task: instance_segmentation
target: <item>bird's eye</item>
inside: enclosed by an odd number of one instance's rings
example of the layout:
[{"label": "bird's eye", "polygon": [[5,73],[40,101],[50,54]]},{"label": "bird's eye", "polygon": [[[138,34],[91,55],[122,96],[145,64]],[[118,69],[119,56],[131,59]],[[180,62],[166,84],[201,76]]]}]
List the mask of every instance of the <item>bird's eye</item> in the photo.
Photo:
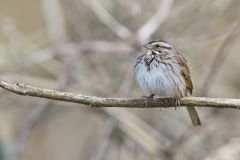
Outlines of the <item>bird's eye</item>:
[{"label": "bird's eye", "polygon": [[156,44],[155,47],[158,48],[161,46],[158,44]]}]

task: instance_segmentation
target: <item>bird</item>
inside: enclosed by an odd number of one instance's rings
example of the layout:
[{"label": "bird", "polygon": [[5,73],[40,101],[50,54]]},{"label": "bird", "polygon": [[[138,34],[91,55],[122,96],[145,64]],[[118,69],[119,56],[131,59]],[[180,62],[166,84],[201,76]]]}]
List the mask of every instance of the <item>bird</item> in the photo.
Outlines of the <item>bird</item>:
[{"label": "bird", "polygon": [[[146,98],[153,98],[155,95],[163,97],[170,97],[175,98],[180,105],[179,99],[185,97],[192,95],[193,88],[193,84],[191,78],[190,69],[188,65],[188,62],[184,56],[180,53],[177,50],[173,45],[166,41],[162,40],[158,40],[154,41],[151,41],[143,46],[147,49],[146,50],[145,54],[139,56],[134,67],[135,79],[137,83],[143,91],[151,95]],[[187,106],[187,110],[194,126],[201,126],[201,122],[196,109],[192,106]]]}]

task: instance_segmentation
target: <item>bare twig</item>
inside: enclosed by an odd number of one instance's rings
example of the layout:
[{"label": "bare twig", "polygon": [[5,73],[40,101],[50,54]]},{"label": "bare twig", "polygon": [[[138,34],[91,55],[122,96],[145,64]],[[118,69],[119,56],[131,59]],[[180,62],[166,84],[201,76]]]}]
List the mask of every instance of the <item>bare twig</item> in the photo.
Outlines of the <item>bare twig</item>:
[{"label": "bare twig", "polygon": [[116,125],[117,125],[117,121],[112,118],[109,118],[103,130],[102,136],[97,146],[98,149],[96,153],[92,154],[91,160],[99,160],[104,159],[101,157],[103,157],[110,142],[110,138],[114,130]]},{"label": "bare twig", "polygon": [[173,2],[173,0],[162,0],[160,5],[158,6],[160,7],[154,16],[148,21],[139,29],[137,33],[137,37],[139,38],[141,42],[143,42],[147,40],[151,37],[151,35],[155,33],[160,26],[161,26],[168,16],[171,10]]},{"label": "bare twig", "polygon": [[[116,35],[122,39],[131,39],[133,36],[132,32],[126,27],[121,24],[110,14],[108,12],[99,2],[100,1],[92,0],[87,0],[89,1],[82,0],[81,2],[85,5],[97,16],[100,21],[113,31]],[[79,3],[77,1],[73,1],[77,4]]]},{"label": "bare twig", "polygon": [[[30,132],[34,126],[40,118],[42,114],[50,103],[52,101],[46,100],[48,101],[42,101],[44,100],[40,101],[39,101],[37,105],[32,110],[24,120],[20,129],[19,134],[17,138],[16,147],[16,158],[19,159],[21,158],[21,154],[22,154],[25,148],[26,143],[27,139],[29,136]],[[69,57],[65,67],[61,73],[59,73],[55,89],[61,90],[65,88],[66,88],[68,81],[71,72],[70,71],[74,63],[73,62],[74,55],[70,56],[72,57]]]},{"label": "bare twig", "polygon": [[104,53],[120,53],[122,54],[132,52],[134,51],[133,47],[125,43],[119,42],[107,41],[103,40],[100,40],[96,41],[82,41],[78,43],[72,43],[72,47],[71,45],[67,45],[70,47],[83,52],[92,51]]},{"label": "bare twig", "polygon": [[206,160],[218,160],[231,159],[235,160],[233,159],[239,159],[240,151],[240,140],[236,138],[237,139],[231,139],[229,142],[217,149],[211,154],[205,158],[203,159]]},{"label": "bare twig", "polygon": [[[0,71],[4,71],[7,70],[10,72],[18,72],[27,68],[29,68],[36,65],[40,65],[45,62],[49,60],[51,60],[56,56],[62,55],[63,56],[71,56],[72,54],[79,53],[94,52],[102,54],[114,53],[119,54],[127,54],[134,51],[134,50],[131,46],[124,43],[118,42],[113,42],[101,40],[97,40],[99,41],[83,41],[75,43],[63,43],[60,45],[55,45],[55,47],[62,51],[60,52],[55,52],[53,48],[45,48],[34,52],[30,55],[25,57],[26,58],[22,61],[17,62],[17,64],[15,63],[10,66],[4,67],[3,65],[0,69]],[[69,52],[69,50],[74,50],[74,52]],[[19,67],[14,67],[17,66]],[[44,67],[46,66],[41,66]]]},{"label": "bare twig", "polygon": [[219,48],[217,52],[211,67],[202,85],[202,90],[201,90],[199,95],[203,96],[207,96],[208,90],[210,90],[210,89],[212,85],[210,84],[214,83],[214,79],[216,76],[219,70],[221,65],[222,65],[228,54],[226,52],[233,43],[233,42],[235,39],[240,33],[240,22],[235,22],[231,27],[228,34],[227,35],[222,44]]},{"label": "bare twig", "polygon": [[[175,107],[176,103],[176,99],[170,98],[165,98],[147,99],[149,100],[143,99],[117,98],[104,98],[92,96],[88,96],[75,93],[57,91],[48,89],[40,88],[21,83],[12,84],[6,81],[0,80],[0,87],[20,95],[26,95],[34,97],[38,97],[56,100],[76,103],[88,105],[92,107],[119,107],[142,108],[146,108],[146,103],[148,108],[164,108]],[[187,97],[180,99],[181,106],[195,106],[206,107],[227,108],[231,108],[240,109],[240,99],[215,98],[199,97]]]},{"label": "bare twig", "polygon": [[156,130],[150,126],[144,121],[133,114],[122,108],[116,109],[118,110],[111,108],[104,108],[104,111],[110,116],[116,119],[119,123],[119,128],[139,145],[147,151],[152,154],[164,156],[165,156],[165,154],[164,150],[167,145],[169,145],[169,142],[162,138],[164,137],[159,135],[160,139],[157,139],[155,135],[152,133],[156,132]]},{"label": "bare twig", "polygon": [[[59,0],[52,0],[48,1],[44,0],[42,4],[43,4],[43,9],[48,10],[45,12],[45,19],[47,22],[48,30],[51,41],[55,48],[53,49],[53,53],[55,53],[58,48],[57,47],[58,45],[67,41],[67,35],[65,29],[63,16],[61,12]],[[40,118],[42,114],[50,103],[50,101],[39,101],[39,102],[36,107],[32,109],[32,110],[24,120],[21,127],[17,138],[16,145],[16,160],[21,159],[23,151],[24,151],[26,144],[28,138],[34,125],[35,125]],[[63,89],[67,86],[68,80],[70,76],[70,71],[72,68],[73,63],[72,59],[74,55],[73,53],[72,56],[69,57],[65,67],[63,71],[59,72],[58,77],[57,83],[55,88],[59,90]],[[67,53],[71,52],[68,49]],[[56,26],[58,26],[57,29],[56,31]]]},{"label": "bare twig", "polygon": [[64,19],[62,12],[61,6],[59,0],[43,0],[42,3],[42,7],[44,16],[48,30],[49,37],[51,41],[51,43],[56,44],[62,43],[62,42],[67,40],[66,29]]},{"label": "bare twig", "polygon": [[49,101],[39,101],[39,102],[31,111],[24,120],[21,126],[19,133],[18,133],[16,142],[15,146],[16,156],[16,160],[20,160],[22,156],[22,154],[25,148],[27,141],[28,138],[30,134],[30,132],[33,127],[36,123],[40,116],[43,112],[48,104],[49,104]]}]

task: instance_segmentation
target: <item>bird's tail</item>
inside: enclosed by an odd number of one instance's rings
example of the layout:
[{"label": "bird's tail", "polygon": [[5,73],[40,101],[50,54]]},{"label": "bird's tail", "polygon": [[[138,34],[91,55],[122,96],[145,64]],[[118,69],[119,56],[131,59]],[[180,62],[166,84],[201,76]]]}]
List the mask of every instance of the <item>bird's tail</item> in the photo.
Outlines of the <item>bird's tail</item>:
[{"label": "bird's tail", "polygon": [[201,126],[201,122],[197,112],[195,108],[193,107],[187,107],[187,112],[188,110],[189,115],[194,126]]}]

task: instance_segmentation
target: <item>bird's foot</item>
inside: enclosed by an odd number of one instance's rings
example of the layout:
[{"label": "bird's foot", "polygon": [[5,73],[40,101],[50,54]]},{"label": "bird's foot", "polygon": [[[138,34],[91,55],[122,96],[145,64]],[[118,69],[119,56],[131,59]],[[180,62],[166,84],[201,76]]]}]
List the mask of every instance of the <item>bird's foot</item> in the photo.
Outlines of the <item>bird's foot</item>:
[{"label": "bird's foot", "polygon": [[150,99],[154,98],[155,95],[153,94],[149,95],[151,96],[147,96],[143,95],[142,98],[146,99],[146,98]]},{"label": "bird's foot", "polygon": [[153,99],[155,95],[153,94],[149,95],[151,96],[145,96],[145,95],[141,97],[141,99],[145,99],[145,103],[146,101],[145,106],[147,109],[148,99]]}]

